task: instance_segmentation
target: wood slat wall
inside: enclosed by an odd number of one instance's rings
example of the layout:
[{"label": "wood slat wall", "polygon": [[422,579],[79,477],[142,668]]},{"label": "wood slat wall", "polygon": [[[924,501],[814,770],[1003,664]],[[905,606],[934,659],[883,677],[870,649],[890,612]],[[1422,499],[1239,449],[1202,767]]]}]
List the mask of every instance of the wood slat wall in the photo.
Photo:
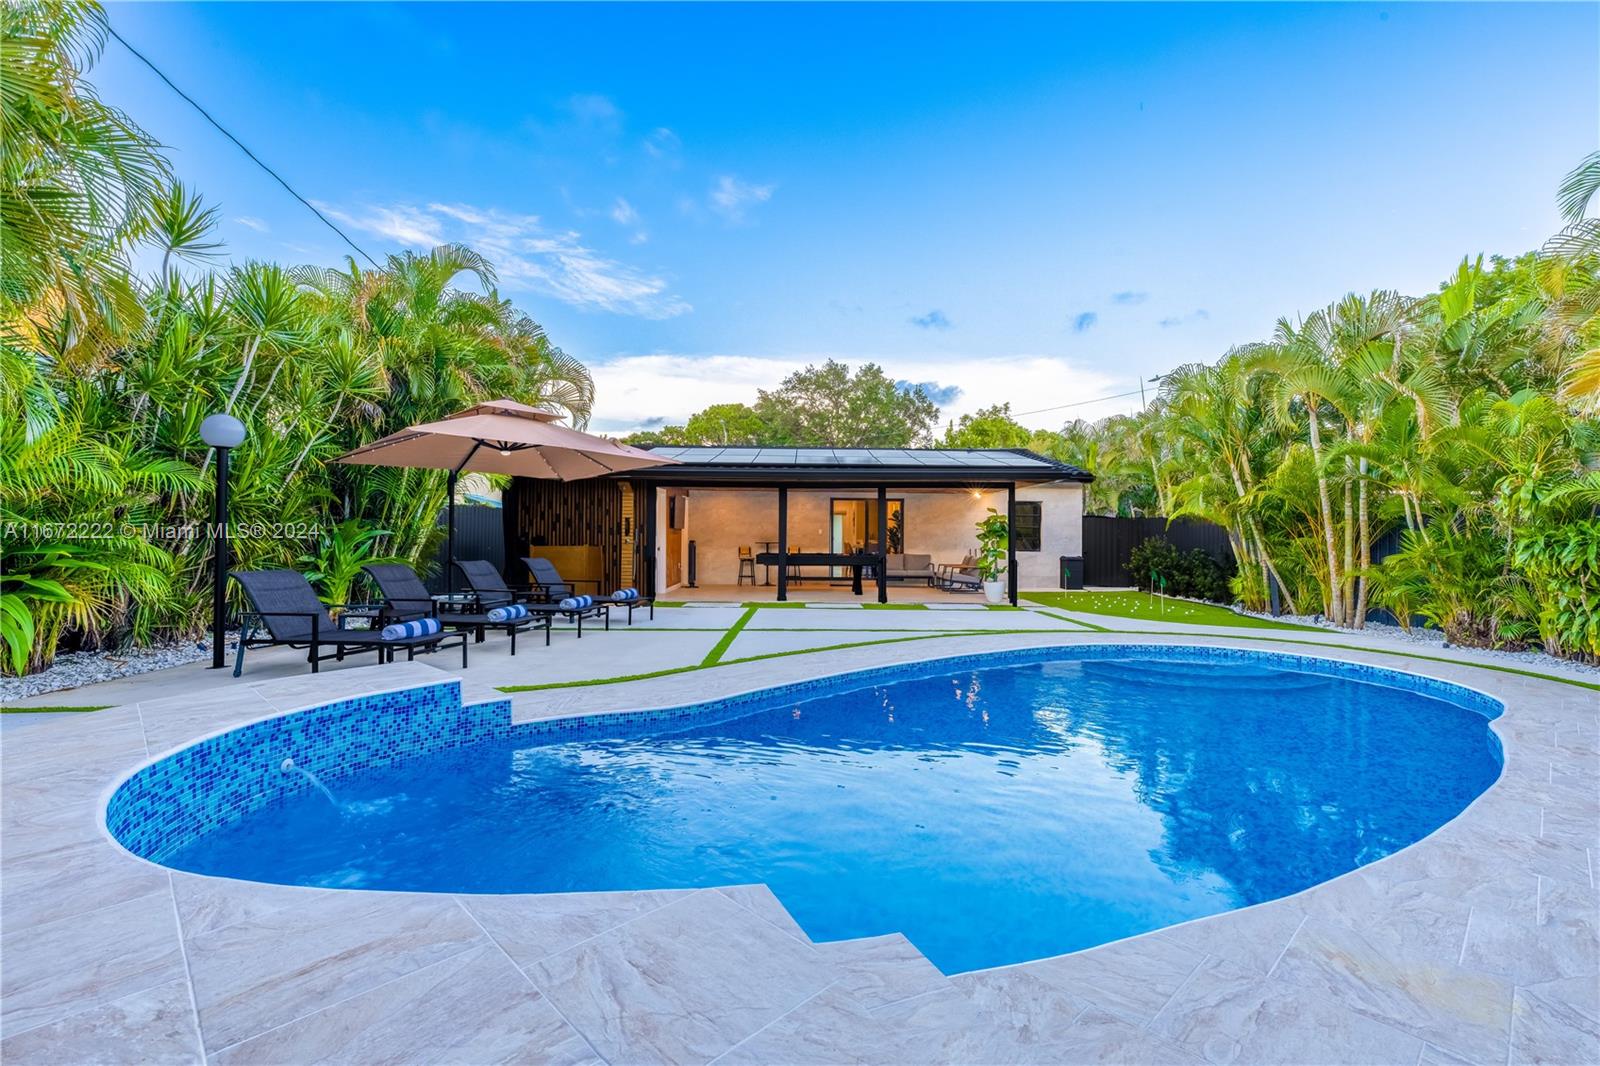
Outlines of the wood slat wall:
[{"label": "wood slat wall", "polygon": [[623,568],[624,490],[629,487],[623,481],[596,479],[569,482],[517,478],[504,493],[507,556],[513,579],[527,580],[519,559],[536,543],[557,546],[590,546],[600,548],[603,561],[602,590],[607,592],[628,584]]}]

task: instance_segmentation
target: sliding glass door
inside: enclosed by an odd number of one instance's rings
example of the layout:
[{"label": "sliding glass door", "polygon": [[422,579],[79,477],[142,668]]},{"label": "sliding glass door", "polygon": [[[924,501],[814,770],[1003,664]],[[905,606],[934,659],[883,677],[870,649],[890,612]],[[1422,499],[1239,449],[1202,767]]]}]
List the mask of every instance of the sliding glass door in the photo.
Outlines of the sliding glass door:
[{"label": "sliding glass door", "polygon": [[[830,551],[836,553],[858,552],[876,546],[878,537],[878,501],[874,498],[833,498],[831,502],[831,536]],[[888,554],[901,554],[904,550],[904,500],[890,498],[887,502],[888,512]],[[832,571],[833,578],[849,576],[848,568],[834,567]]]}]

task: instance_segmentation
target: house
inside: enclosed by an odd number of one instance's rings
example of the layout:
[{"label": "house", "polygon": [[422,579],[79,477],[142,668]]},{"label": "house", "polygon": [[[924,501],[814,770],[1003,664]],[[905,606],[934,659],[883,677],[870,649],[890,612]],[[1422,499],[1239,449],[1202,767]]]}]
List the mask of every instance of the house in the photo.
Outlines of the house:
[{"label": "house", "polygon": [[[976,548],[975,524],[992,508],[1011,517],[1011,600],[1020,588],[1060,588],[1062,556],[1081,556],[1084,492],[1092,474],[1023,449],[965,449],[662,447],[652,449],[675,463],[599,479],[565,482],[519,478],[504,495],[507,555],[541,555],[554,561],[564,576],[596,581],[603,588],[633,585],[662,596],[693,588],[695,598],[716,598],[714,591],[749,599],[801,597],[852,585],[851,556],[887,543],[890,556],[927,556],[935,563],[956,563]],[[916,588],[918,583],[880,580],[875,566],[866,568],[880,601],[895,587]],[[837,557],[788,568],[772,565],[778,553]],[[741,548],[749,557],[741,572]]]}]

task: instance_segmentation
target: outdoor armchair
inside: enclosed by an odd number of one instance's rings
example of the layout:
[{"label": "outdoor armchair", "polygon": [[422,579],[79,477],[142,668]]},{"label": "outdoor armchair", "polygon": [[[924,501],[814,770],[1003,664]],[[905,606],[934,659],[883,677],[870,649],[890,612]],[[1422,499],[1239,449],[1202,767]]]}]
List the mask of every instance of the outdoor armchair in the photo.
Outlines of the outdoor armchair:
[{"label": "outdoor armchair", "polygon": [[[408,662],[419,650],[428,652],[460,644],[463,669],[468,665],[467,638],[465,632],[441,632],[385,639],[380,629],[352,630],[345,628],[345,615],[335,620],[303,574],[286,570],[259,571],[232,571],[231,576],[243,590],[253,609],[241,612],[241,626],[234,675],[240,676],[247,648],[282,646],[307,649],[312,673],[318,672],[320,662],[332,659],[342,661],[346,654],[374,650],[380,662],[393,662],[395,650],[406,649]],[[360,609],[368,605],[332,605]]]},{"label": "outdoor armchair", "polygon": [[404,564],[368,564],[362,568],[379,590],[384,601],[379,618],[380,622],[403,622],[429,617],[436,618],[443,626],[475,632],[477,642],[481,642],[487,629],[504,630],[510,637],[510,655],[515,655],[517,634],[542,624],[546,632],[546,646],[550,643],[550,612],[530,612],[519,618],[501,619],[485,610],[458,610],[454,605],[444,606],[436,603],[412,568]]}]

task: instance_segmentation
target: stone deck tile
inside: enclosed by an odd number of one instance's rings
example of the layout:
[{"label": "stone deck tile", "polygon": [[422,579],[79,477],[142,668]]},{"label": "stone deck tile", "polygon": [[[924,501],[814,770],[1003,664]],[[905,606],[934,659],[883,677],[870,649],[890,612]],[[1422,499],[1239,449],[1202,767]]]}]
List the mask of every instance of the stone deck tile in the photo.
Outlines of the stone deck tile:
[{"label": "stone deck tile", "polygon": [[839,972],[837,985],[870,1010],[949,987],[950,981],[900,933],[881,936],[818,944],[817,948],[822,957]]},{"label": "stone deck tile", "polygon": [[203,1037],[208,1051],[233,1045],[326,1006],[331,1001],[354,996],[488,941],[451,897],[353,892],[329,894],[303,906],[286,908],[186,937],[187,951]]},{"label": "stone deck tile", "polygon": [[37,1026],[60,1022],[83,1012],[186,977],[170,894],[163,891],[45,924],[27,927],[0,937],[0,957],[5,961],[0,976],[0,1024],[9,1038]]},{"label": "stone deck tile", "polygon": [[699,891],[528,967],[534,984],[605,1059],[614,1062],[708,1062],[794,1008],[831,983],[831,971],[814,948],[804,945],[714,890]]},{"label": "stone deck tile", "polygon": [[690,890],[676,891],[574,893],[542,895],[462,895],[456,898],[484,931],[519,967],[528,968],[550,956],[569,949],[690,894]]},{"label": "stone deck tile", "polygon": [[84,1064],[197,1064],[204,1061],[187,980],[178,979],[118,998],[55,1021],[0,1039],[0,1060],[80,1066]]},{"label": "stone deck tile", "polygon": [[600,1062],[594,1051],[496,948],[487,944],[464,951],[361,994],[335,1003],[209,1056],[209,1062],[224,1066],[236,1064],[375,1064],[417,1062],[508,1063],[568,1066]]}]

